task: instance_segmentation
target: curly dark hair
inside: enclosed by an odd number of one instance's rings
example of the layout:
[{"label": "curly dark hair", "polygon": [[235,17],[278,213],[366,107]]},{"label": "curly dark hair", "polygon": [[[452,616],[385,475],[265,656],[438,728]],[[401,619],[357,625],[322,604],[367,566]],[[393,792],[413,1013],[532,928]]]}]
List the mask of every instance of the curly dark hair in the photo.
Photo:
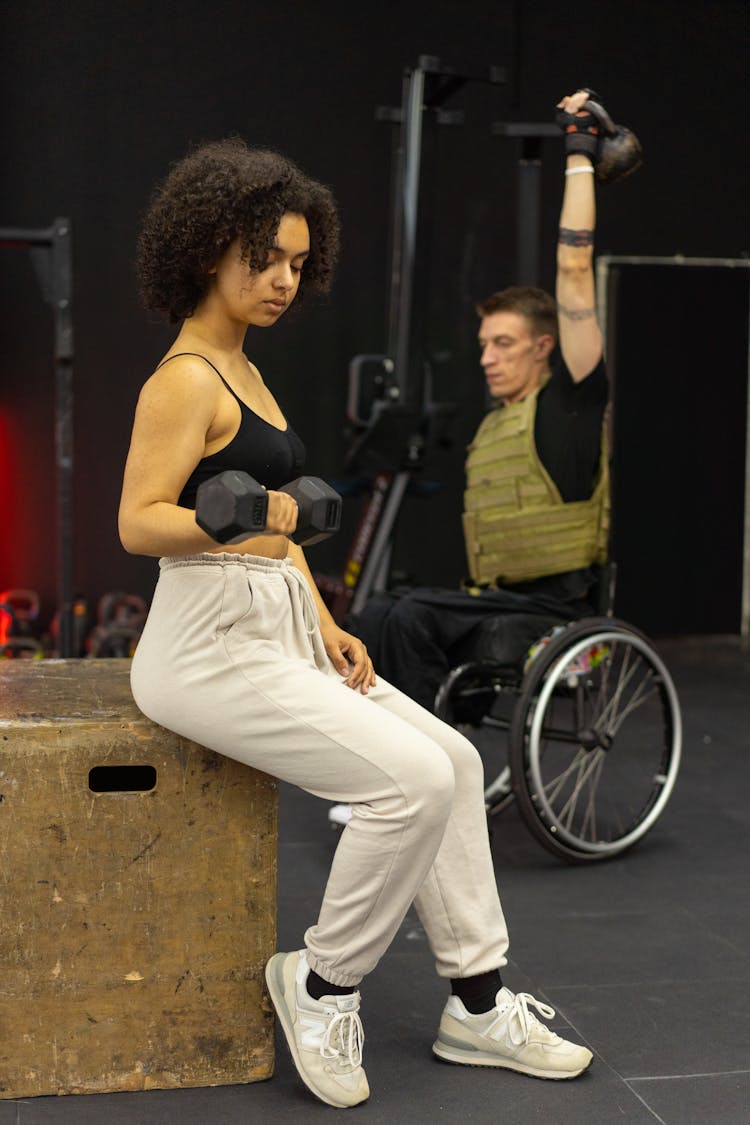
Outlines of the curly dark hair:
[{"label": "curly dark hair", "polygon": [[339,247],[339,221],[335,202],[328,188],[305,175],[290,159],[270,150],[250,147],[237,136],[203,145],[174,165],[151,199],[138,240],[136,262],[142,302],[148,309],[165,313],[173,323],[191,315],[208,290],[210,270],[234,239],[239,238],[242,255],[254,271],[264,269],[284,212],[300,213],[307,219],[311,238],[310,253],[302,273],[297,299],[302,298],[306,290],[326,293],[330,288]]}]

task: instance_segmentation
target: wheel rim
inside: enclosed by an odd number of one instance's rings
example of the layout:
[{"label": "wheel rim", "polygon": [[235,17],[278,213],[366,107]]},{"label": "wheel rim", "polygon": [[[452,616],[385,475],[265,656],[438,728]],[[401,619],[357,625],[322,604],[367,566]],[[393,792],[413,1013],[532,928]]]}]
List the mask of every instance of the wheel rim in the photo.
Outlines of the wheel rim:
[{"label": "wheel rim", "polygon": [[[573,850],[593,855],[624,850],[645,834],[661,813],[671,793],[679,767],[681,747],[681,720],[676,692],[665,665],[643,638],[615,630],[602,630],[573,643],[548,670],[530,715],[525,742],[526,768],[535,811],[548,832]],[[599,661],[593,663],[589,654],[599,648]]]}]

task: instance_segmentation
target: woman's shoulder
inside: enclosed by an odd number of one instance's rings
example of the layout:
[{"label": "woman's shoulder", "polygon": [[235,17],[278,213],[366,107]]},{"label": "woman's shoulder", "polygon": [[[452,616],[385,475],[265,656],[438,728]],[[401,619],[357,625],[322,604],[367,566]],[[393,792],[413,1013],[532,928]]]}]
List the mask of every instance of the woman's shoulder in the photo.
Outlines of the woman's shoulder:
[{"label": "woman's shoulder", "polygon": [[217,367],[206,357],[199,353],[185,352],[168,352],[158,363],[144,385],[144,387],[156,387],[184,388],[191,393],[214,390],[221,385],[220,373]]},{"label": "woman's shoulder", "polygon": [[139,397],[139,405],[170,414],[181,414],[185,411],[193,411],[197,415],[211,415],[215,412],[217,400],[222,384],[210,362],[199,355],[180,353],[167,353],[142,386]]}]

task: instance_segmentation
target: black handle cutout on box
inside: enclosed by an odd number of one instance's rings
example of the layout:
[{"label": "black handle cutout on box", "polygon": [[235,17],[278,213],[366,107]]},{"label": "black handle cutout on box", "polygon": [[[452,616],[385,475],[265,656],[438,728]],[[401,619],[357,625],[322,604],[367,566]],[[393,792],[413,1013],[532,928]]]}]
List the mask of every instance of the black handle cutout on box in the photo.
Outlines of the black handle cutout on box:
[{"label": "black handle cutout on box", "polygon": [[91,791],[99,793],[116,792],[143,792],[152,790],[156,786],[157,774],[155,767],[147,765],[114,765],[93,767],[89,773],[89,787]]}]

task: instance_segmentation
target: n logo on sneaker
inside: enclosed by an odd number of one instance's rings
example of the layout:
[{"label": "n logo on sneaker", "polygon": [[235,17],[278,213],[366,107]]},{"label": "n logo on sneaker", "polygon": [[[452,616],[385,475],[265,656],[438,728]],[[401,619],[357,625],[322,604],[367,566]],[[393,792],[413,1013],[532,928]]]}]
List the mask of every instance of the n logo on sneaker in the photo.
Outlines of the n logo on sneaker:
[{"label": "n logo on sneaker", "polygon": [[321,1048],[326,1029],[326,1023],[317,1016],[307,1016],[300,1010],[298,1010],[298,1019],[300,1030],[300,1042],[304,1047],[311,1048]]}]

